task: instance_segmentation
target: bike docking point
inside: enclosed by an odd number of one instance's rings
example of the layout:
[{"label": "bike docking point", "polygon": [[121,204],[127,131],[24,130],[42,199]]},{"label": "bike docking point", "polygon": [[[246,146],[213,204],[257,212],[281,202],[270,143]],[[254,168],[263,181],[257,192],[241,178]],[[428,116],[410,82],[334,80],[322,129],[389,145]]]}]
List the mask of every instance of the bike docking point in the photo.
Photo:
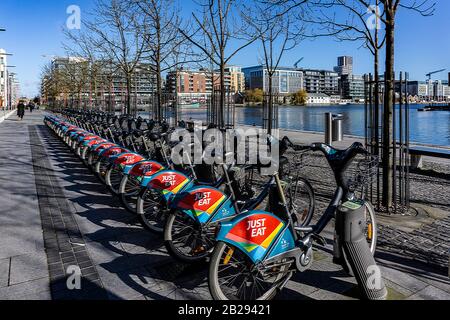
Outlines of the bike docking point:
[{"label": "bike docking point", "polygon": [[337,211],[336,218],[336,237],[335,250],[339,250],[337,256],[344,269],[351,270],[358,283],[363,299],[372,300],[387,300],[387,290],[379,268],[371,252],[365,236],[365,228],[366,224],[364,203],[356,201],[348,201],[340,206]]}]

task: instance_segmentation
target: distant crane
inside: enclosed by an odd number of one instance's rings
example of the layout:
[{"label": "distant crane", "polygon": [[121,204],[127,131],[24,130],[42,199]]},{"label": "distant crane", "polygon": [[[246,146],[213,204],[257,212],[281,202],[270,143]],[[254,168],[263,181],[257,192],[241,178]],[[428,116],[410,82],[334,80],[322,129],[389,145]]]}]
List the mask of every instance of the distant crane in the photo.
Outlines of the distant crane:
[{"label": "distant crane", "polygon": [[304,59],[304,57],[303,57],[297,61],[294,65],[295,69],[299,69],[298,68],[299,63],[303,61]]},{"label": "distant crane", "polygon": [[431,80],[431,76],[434,74],[440,73],[446,70],[447,69],[443,69],[435,71],[434,71],[427,74],[426,73],[426,78],[427,76],[429,81]]}]

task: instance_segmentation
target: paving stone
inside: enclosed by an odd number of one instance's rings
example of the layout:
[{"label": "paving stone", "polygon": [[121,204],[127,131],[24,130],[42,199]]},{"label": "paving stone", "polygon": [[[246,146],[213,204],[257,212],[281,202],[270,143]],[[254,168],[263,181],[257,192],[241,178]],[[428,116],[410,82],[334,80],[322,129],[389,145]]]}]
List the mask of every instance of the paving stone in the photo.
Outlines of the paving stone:
[{"label": "paving stone", "polygon": [[384,279],[385,278],[396,284],[413,292],[419,291],[427,287],[427,283],[424,282],[406,273],[393,269],[382,266],[380,268]]},{"label": "paving stone", "polygon": [[22,255],[24,256],[13,257],[11,260],[10,284],[12,285],[34,280],[40,279],[46,277],[48,278],[49,274],[46,257],[42,255]]},{"label": "paving stone", "polygon": [[48,278],[44,278],[36,280],[23,283],[6,287],[0,288],[0,300],[12,300],[31,296],[35,294],[39,294],[43,292],[50,294],[50,283]]},{"label": "paving stone", "polygon": [[388,279],[385,278],[383,279],[388,290],[388,300],[402,300],[412,295],[412,291],[407,289]]},{"label": "paving stone", "polygon": [[334,301],[345,300],[356,300],[355,298],[342,294],[340,294],[326,290],[318,290],[310,295],[309,298],[316,300]]},{"label": "paving stone", "polygon": [[130,299],[136,295],[147,294],[156,288],[159,289],[158,283],[151,277],[147,270],[143,268],[131,269],[126,271],[122,271],[118,273],[113,273],[101,267],[98,267],[98,272],[111,299]]},{"label": "paving stone", "polygon": [[119,242],[89,242],[86,244],[90,257],[92,257],[92,261],[97,265],[111,262],[118,258],[122,257],[126,253]]},{"label": "paving stone", "polygon": [[431,286],[427,286],[427,287],[409,297],[408,300],[450,300],[450,293],[444,291],[435,287]]},{"label": "paving stone", "polygon": [[10,261],[10,260],[11,259],[7,258],[5,259],[1,259],[0,262],[0,287],[4,287],[8,286],[9,282]]},{"label": "paving stone", "polygon": [[22,301],[20,300],[27,301],[43,301],[50,300],[52,299],[50,291],[46,290],[46,291],[41,292],[23,296],[19,297],[15,297],[14,300],[15,300]]},{"label": "paving stone", "polygon": [[122,246],[127,253],[132,255],[135,254],[140,254],[149,252],[156,247],[161,247],[161,241],[160,237],[155,236],[147,232],[136,232],[126,235],[120,236],[116,239],[121,242]]}]

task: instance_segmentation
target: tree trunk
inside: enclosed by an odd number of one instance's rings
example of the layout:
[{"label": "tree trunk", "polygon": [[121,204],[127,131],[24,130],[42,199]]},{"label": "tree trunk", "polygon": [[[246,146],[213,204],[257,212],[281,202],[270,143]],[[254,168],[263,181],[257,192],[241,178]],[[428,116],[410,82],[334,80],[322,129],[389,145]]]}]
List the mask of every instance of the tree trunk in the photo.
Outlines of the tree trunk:
[{"label": "tree trunk", "polygon": [[218,119],[218,123],[219,127],[224,128],[225,125],[224,120],[225,100],[226,95],[225,78],[225,64],[222,58],[220,69],[220,101]]},{"label": "tree trunk", "polygon": [[395,26],[394,13],[392,8],[386,8],[386,17],[387,21],[386,26],[386,63],[385,68],[386,72],[385,77],[385,95],[384,108],[383,131],[383,204],[389,211],[393,204],[393,171],[394,167],[393,150],[393,125],[395,73],[394,72],[394,56]]},{"label": "tree trunk", "polygon": [[273,79],[273,75],[270,71],[269,73],[268,82],[268,111],[268,115],[267,122],[268,120],[267,128],[267,132],[270,136],[272,134],[273,112],[273,94],[272,89]]},{"label": "tree trunk", "polygon": [[[379,156],[380,152],[379,147],[379,129],[380,101],[379,88],[380,90],[379,81],[379,51],[376,46],[374,49],[374,78],[375,84],[374,91],[375,89],[374,96],[374,105],[373,120],[372,124],[374,125],[372,136],[373,142],[372,140],[373,151],[375,156]],[[378,43],[378,38],[375,42]]]},{"label": "tree trunk", "polygon": [[126,78],[126,85],[127,89],[126,96],[126,111],[127,115],[131,115],[131,81],[132,81],[130,73],[127,73]]},{"label": "tree trunk", "polygon": [[161,67],[161,23],[159,13],[159,11],[156,20],[156,35],[157,39],[156,62],[157,84],[157,118],[158,122],[163,120],[162,113],[162,90]]},{"label": "tree trunk", "polygon": [[162,109],[162,83],[161,68],[159,63],[158,63],[156,68],[157,74],[157,89],[156,87],[157,93],[157,119],[158,121],[162,121],[163,120]]}]

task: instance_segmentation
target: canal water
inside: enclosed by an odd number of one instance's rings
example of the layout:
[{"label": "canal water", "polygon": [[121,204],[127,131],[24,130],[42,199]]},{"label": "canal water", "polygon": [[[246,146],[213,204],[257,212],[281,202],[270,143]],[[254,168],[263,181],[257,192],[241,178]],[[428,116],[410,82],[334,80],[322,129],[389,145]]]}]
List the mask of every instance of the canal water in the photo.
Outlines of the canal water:
[{"label": "canal water", "polygon": [[[279,108],[279,127],[282,129],[317,132],[324,132],[324,113],[329,112],[342,114],[344,118],[343,127],[345,135],[350,135],[363,137],[365,134],[365,109],[364,105],[338,105],[334,106],[305,106],[307,107],[288,106]],[[433,145],[444,146],[450,146],[450,112],[446,111],[424,112],[417,111],[425,105],[410,105],[410,136],[411,142]],[[236,123],[246,125],[255,125],[260,126],[262,123],[262,113],[263,111],[261,107],[245,107],[241,108],[236,108]],[[206,120],[206,110],[192,110],[183,110],[182,115],[183,119],[191,119]]]}]

